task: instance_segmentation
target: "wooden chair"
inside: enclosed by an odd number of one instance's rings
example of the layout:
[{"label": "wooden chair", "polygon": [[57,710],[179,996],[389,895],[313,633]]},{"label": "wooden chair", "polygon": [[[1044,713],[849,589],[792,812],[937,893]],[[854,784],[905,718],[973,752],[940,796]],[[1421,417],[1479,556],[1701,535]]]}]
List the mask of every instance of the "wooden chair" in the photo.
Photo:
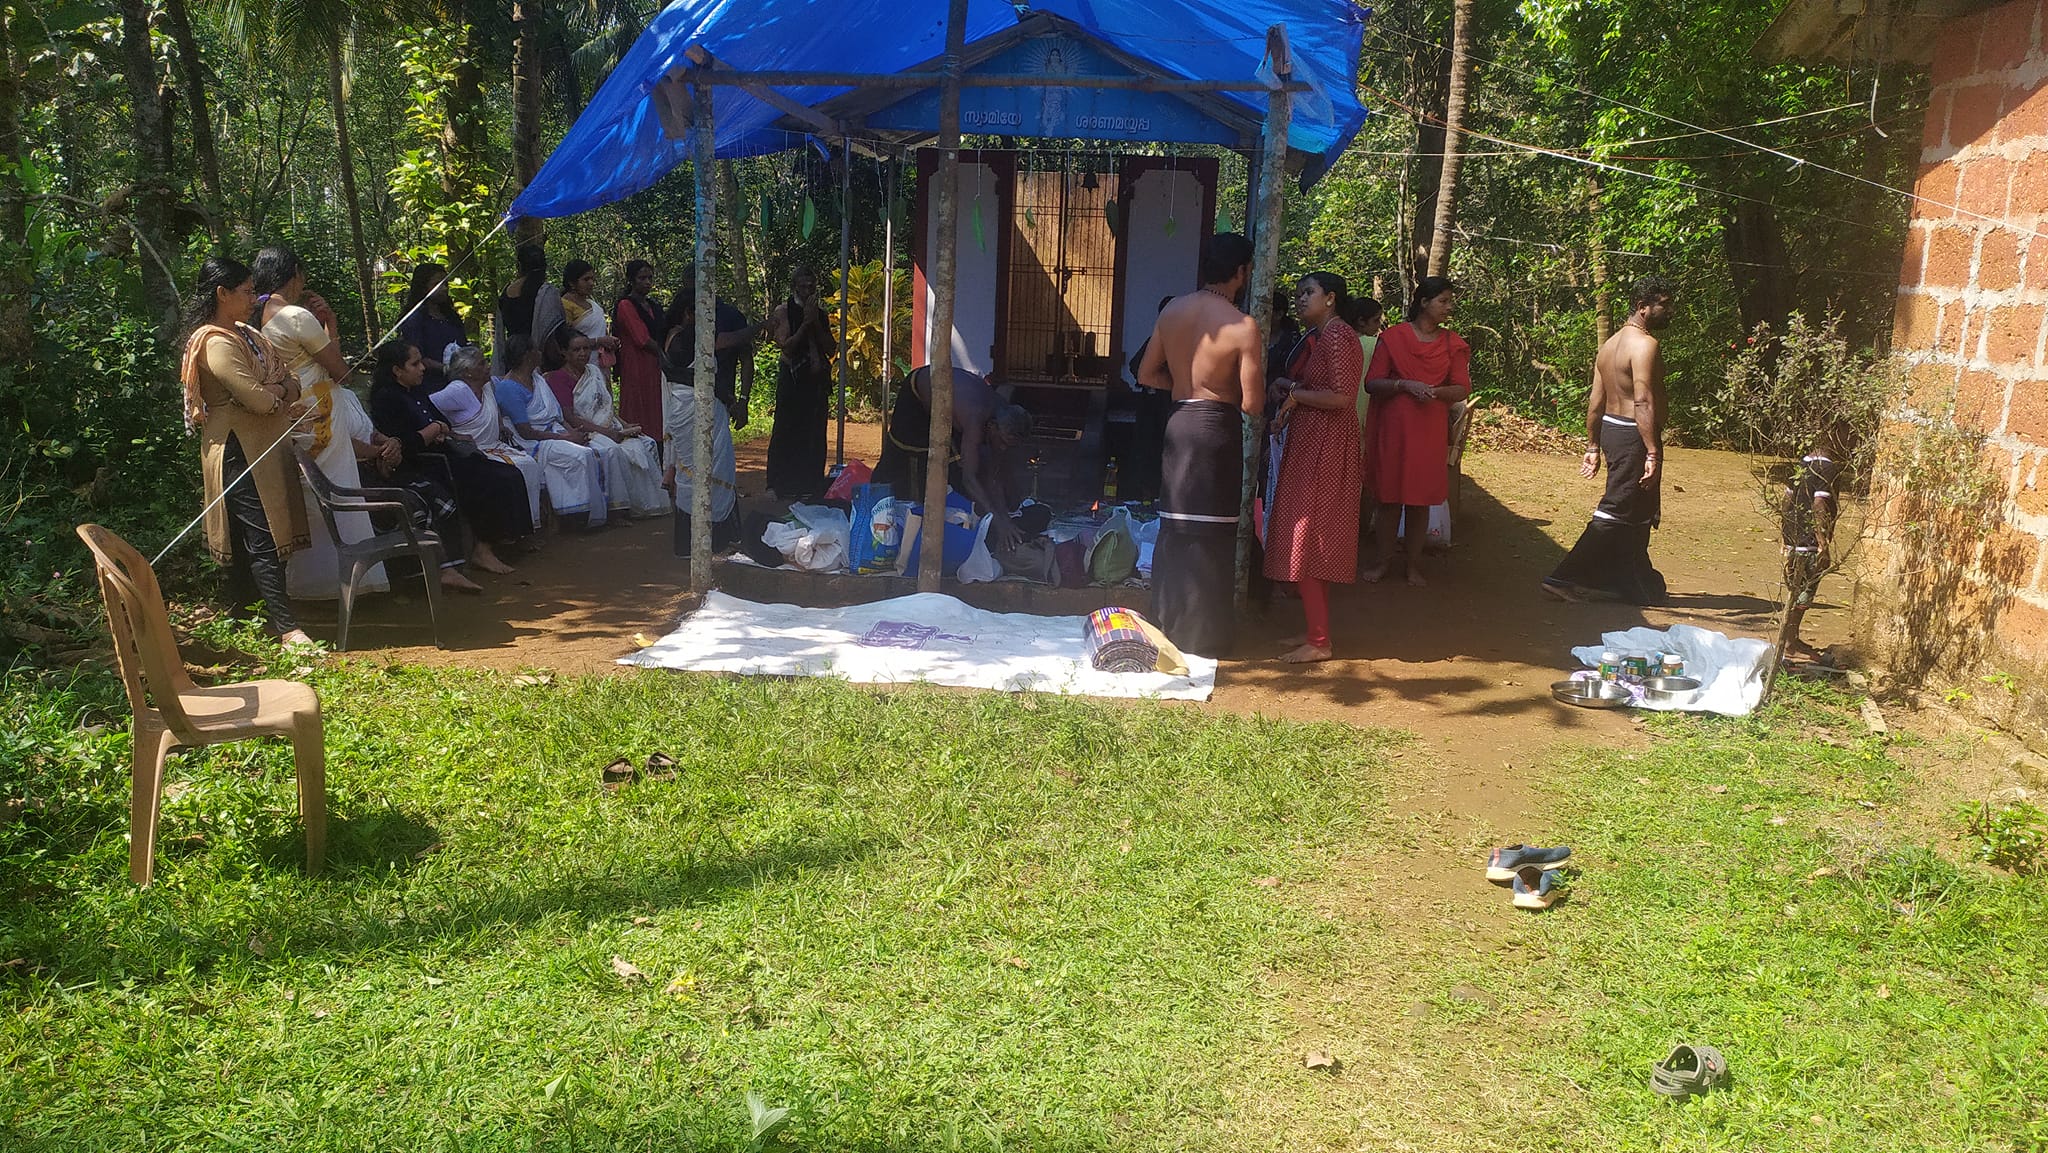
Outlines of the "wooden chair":
[{"label": "wooden chair", "polygon": [[[425,585],[432,634],[438,648],[439,572],[444,553],[443,541],[432,530],[415,526],[415,517],[424,522],[427,510],[419,495],[398,487],[354,488],[334,484],[301,445],[291,446],[303,479],[314,496],[337,557],[339,597],[336,649],[345,652],[357,582],[378,564],[401,557],[411,557],[419,564]],[[397,512],[397,529],[345,544],[337,523],[337,512],[379,512]]]},{"label": "wooden chair", "polygon": [[294,747],[300,813],[305,826],[308,872],[319,872],[324,860],[325,820],[323,728],[319,700],[310,685],[286,680],[264,680],[209,687],[197,687],[187,673],[168,621],[157,580],[147,561],[128,542],[101,526],[86,523],[76,530],[94,555],[118,665],[133,713],[133,756],[130,859],[131,879],[140,886],[151,882],[164,765],[171,751],[274,735],[290,737]]}]

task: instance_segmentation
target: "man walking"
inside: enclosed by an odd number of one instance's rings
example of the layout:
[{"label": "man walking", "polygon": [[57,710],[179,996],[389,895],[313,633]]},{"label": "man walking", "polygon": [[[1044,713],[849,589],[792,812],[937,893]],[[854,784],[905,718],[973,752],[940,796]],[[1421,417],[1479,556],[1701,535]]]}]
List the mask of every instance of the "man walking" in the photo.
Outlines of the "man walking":
[{"label": "man walking", "polygon": [[1584,478],[1596,475],[1603,455],[1609,472],[1605,492],[1578,542],[1541,586],[1545,593],[1559,600],[1616,599],[1642,605],[1660,602],[1666,593],[1665,580],[1650,563],[1647,544],[1661,516],[1662,438],[1666,416],[1661,349],[1656,333],[1667,327],[1673,313],[1674,287],[1662,277],[1648,276],[1636,281],[1631,293],[1632,312],[1626,324],[1606,341],[1597,354],[1587,412],[1588,448],[1579,471]]},{"label": "man walking", "polygon": [[1240,233],[1220,233],[1205,240],[1198,265],[1202,290],[1176,298],[1161,311],[1139,368],[1138,381],[1146,387],[1170,392],[1174,405],[1165,430],[1159,536],[1155,547],[1152,581],[1155,622],[1181,650],[1218,658],[1229,654],[1234,636],[1234,572],[1244,441],[1241,419],[1260,417],[1264,404],[1264,357],[1258,324],[1236,305],[1248,279],[1254,250]]}]

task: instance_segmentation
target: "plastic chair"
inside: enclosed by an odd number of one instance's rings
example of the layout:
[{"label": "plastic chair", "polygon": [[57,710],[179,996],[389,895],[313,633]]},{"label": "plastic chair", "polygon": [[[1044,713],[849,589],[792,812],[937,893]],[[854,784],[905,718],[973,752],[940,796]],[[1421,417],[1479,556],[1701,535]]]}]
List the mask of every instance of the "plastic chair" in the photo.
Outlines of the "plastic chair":
[{"label": "plastic chair", "polygon": [[308,872],[318,872],[324,863],[325,819],[323,727],[319,699],[311,686],[295,681],[264,680],[209,687],[197,687],[187,673],[168,621],[157,580],[146,560],[120,536],[96,524],[79,525],[77,532],[94,555],[117,662],[133,714],[130,870],[134,883],[145,886],[151,882],[163,771],[169,752],[277,734],[293,741],[300,813],[305,829]]},{"label": "plastic chair", "polygon": [[[331,540],[335,543],[340,589],[336,649],[345,652],[357,581],[379,563],[399,557],[412,557],[419,563],[425,585],[435,647],[440,647],[438,632],[438,575],[445,549],[439,537],[429,529],[416,527],[415,515],[424,522],[428,509],[417,493],[397,487],[351,488],[334,484],[302,446],[293,444],[293,453],[306,484],[313,493]],[[351,543],[344,543],[337,526],[337,512],[397,511],[399,528]]]}]

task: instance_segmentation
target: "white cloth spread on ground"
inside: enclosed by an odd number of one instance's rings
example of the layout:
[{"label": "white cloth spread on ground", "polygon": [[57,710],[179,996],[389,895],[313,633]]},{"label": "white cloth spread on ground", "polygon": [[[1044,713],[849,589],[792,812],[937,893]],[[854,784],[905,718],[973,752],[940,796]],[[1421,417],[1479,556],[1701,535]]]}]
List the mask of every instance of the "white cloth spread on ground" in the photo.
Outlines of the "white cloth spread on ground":
[{"label": "white cloth spread on ground", "polygon": [[1642,627],[1602,634],[1600,645],[1572,648],[1572,655],[1588,667],[1597,668],[1604,649],[1624,653],[1677,653],[1684,659],[1685,675],[1699,680],[1702,688],[1691,701],[1680,703],[1643,702],[1637,707],[1657,711],[1710,712],[1730,716],[1747,716],[1760,703],[1772,661],[1772,646],[1764,640],[1734,637],[1689,625],[1674,625],[1668,631]]},{"label": "white cloth spread on ground", "polygon": [[1213,691],[1217,661],[1188,654],[1189,675],[1098,672],[1090,666],[1084,635],[1084,617],[994,613],[977,609],[945,594],[916,594],[862,605],[824,609],[749,602],[714,590],[678,629],[619,664],[751,675],[837,676],[859,684],[927,683],[1001,690],[1109,697],[1207,700]]}]

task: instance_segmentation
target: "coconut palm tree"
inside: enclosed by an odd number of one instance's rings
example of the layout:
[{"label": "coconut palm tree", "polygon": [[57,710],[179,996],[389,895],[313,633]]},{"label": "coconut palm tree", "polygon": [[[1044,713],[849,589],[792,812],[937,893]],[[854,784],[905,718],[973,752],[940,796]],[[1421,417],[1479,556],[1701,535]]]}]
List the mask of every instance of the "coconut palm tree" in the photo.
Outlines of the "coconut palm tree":
[{"label": "coconut palm tree", "polygon": [[1474,0],[1454,0],[1450,74],[1444,121],[1445,131],[1432,239],[1426,273],[1432,276],[1446,276],[1456,218],[1456,199],[1463,148],[1463,127],[1468,104]]}]

